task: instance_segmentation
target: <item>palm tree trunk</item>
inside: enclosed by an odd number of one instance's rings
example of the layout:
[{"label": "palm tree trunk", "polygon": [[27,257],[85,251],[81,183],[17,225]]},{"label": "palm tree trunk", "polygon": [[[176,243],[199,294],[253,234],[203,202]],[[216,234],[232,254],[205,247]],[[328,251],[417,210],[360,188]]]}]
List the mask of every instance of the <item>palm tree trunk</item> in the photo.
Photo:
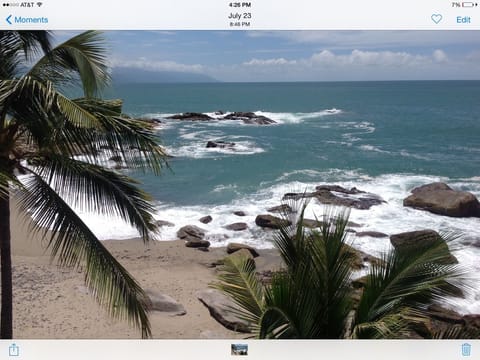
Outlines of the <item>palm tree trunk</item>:
[{"label": "palm tree trunk", "polygon": [[12,282],[11,244],[10,225],[10,201],[8,196],[4,197],[0,196],[0,245],[1,277],[1,300],[0,323],[0,338],[5,339],[11,339],[13,335],[12,308],[13,301]]}]

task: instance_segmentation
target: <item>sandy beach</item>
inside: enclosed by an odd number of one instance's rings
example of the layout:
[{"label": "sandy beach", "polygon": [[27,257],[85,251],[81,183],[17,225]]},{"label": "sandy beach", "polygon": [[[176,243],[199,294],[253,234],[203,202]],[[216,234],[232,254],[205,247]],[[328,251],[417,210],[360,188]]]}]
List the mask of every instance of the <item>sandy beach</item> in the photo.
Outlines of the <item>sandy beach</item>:
[{"label": "sandy beach", "polygon": [[[93,339],[106,338],[123,339],[140,337],[140,332],[124,321],[118,321],[111,318],[102,307],[98,305],[85,287],[82,272],[77,270],[61,268],[51,262],[49,254],[41,245],[41,239],[31,236],[26,223],[12,215],[13,278],[14,290],[14,338],[40,338]],[[208,284],[215,280],[216,270],[208,265],[226,255],[225,248],[212,248],[207,252],[185,247],[184,241],[153,241],[146,247],[140,239],[130,240],[109,240],[104,242],[106,246],[140,283],[145,290],[153,290],[172,297],[185,307],[187,313],[182,316],[173,316],[155,311],[150,313],[153,337],[162,339],[175,338],[243,338],[248,335],[228,330],[210,316],[208,310],[197,298],[196,293],[208,288]],[[272,251],[265,251],[258,261],[260,267],[271,264]]]}]

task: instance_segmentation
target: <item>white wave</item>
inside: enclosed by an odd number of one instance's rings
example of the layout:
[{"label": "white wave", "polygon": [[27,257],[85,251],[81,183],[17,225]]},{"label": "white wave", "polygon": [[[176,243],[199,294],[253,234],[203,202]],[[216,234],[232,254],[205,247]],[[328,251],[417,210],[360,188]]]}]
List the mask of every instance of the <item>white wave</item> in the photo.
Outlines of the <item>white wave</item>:
[{"label": "white wave", "polygon": [[432,160],[431,158],[426,156],[409,152],[408,150],[402,149],[399,153],[401,156],[406,157],[414,158],[420,160],[425,160],[429,161]]},{"label": "white wave", "polygon": [[273,112],[259,111],[255,111],[255,114],[265,116],[274,120],[278,123],[282,124],[293,123],[300,123],[304,121],[304,120],[334,115],[341,114],[343,111],[340,109],[333,108],[331,109],[327,109],[315,112],[310,112],[306,113],[300,112],[295,113],[283,112]]},{"label": "white wave", "polygon": [[227,147],[223,148],[219,147],[209,148],[206,147],[206,142],[195,142],[179,146],[167,146],[166,149],[169,155],[176,157],[183,157],[199,159],[202,158],[209,158],[221,155],[251,155],[265,152],[265,149],[258,147],[255,143],[248,141],[235,142],[234,147]]},{"label": "white wave", "polygon": [[224,185],[218,185],[211,191],[217,193],[227,191],[233,191],[237,189],[237,185],[235,184],[228,184]]},{"label": "white wave", "polygon": [[367,145],[360,145],[359,148],[366,151],[376,152],[381,153],[389,154],[392,152],[384,150],[383,150],[380,148],[373,145],[365,144]]}]

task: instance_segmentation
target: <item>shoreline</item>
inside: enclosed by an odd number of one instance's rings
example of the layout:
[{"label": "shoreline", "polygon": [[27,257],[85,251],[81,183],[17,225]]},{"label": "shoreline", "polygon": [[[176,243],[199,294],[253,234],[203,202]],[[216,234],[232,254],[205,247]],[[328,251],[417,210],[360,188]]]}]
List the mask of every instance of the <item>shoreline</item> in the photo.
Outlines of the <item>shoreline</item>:
[{"label": "shoreline", "polygon": [[[51,262],[49,254],[40,246],[41,240],[37,235],[29,238],[28,228],[16,213],[12,212],[12,252],[14,295],[13,303],[14,337],[26,339],[117,339],[140,338],[140,331],[129,325],[127,321],[112,319],[102,307],[97,303],[84,285],[83,273],[76,269],[61,268]],[[207,252],[185,247],[184,240],[162,241],[153,241],[146,246],[141,239],[103,240],[102,242],[121,264],[128,270],[144,289],[170,296],[184,306],[186,315],[176,316],[156,311],[150,311],[150,318],[153,338],[162,339],[216,339],[244,338],[249,335],[232,331],[227,329],[210,316],[208,309],[197,299],[197,292],[208,288],[209,283],[215,280],[216,270],[208,265],[226,256],[225,248],[212,248]],[[272,266],[275,261],[274,250],[259,250],[263,256],[259,263],[259,268]]]}]

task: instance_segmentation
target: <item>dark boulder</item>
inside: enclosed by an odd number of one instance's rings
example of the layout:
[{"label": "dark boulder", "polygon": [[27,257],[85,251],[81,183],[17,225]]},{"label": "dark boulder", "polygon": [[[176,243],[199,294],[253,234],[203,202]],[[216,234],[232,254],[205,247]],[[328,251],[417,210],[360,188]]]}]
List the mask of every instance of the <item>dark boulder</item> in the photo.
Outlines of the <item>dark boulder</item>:
[{"label": "dark boulder", "polygon": [[292,224],[291,221],[272,216],[272,215],[265,214],[263,215],[258,215],[255,220],[256,225],[263,227],[275,229],[280,229],[278,228],[289,226]]},{"label": "dark boulder", "polygon": [[187,112],[185,113],[177,114],[167,117],[167,119],[183,120],[188,121],[206,121],[213,120],[215,119],[206,114],[200,113],[191,112]]},{"label": "dark boulder", "polygon": [[367,192],[359,190],[358,189],[354,187],[350,189],[347,189],[342,187],[338,185],[320,185],[316,187],[316,191],[320,191],[324,190],[336,192],[352,195],[357,194],[362,194]]},{"label": "dark boulder", "polygon": [[208,224],[209,223],[213,220],[211,216],[209,215],[207,216],[205,216],[199,219],[200,222],[204,224]]},{"label": "dark boulder", "polygon": [[187,241],[191,241],[202,240],[205,236],[205,230],[193,225],[188,225],[181,228],[177,231],[177,235],[179,239]]},{"label": "dark boulder", "polygon": [[[377,195],[362,191],[355,188],[347,189],[337,185],[321,185],[316,187],[316,192],[291,193],[287,193],[283,196],[283,200],[297,200],[305,198],[316,198],[320,203],[329,205],[349,207],[359,209],[366,210],[375,205],[379,205],[386,202]],[[343,195],[337,195],[334,193],[340,193]]]},{"label": "dark boulder", "polygon": [[444,183],[433,183],[421,186],[412,190],[412,194],[403,200],[404,206],[428,211],[432,213],[453,217],[480,217],[480,204],[478,200],[471,192],[459,191],[454,190]]},{"label": "dark boulder", "polygon": [[248,227],[247,223],[239,222],[237,223],[233,223],[226,226],[225,228],[229,230],[238,231],[242,231],[247,229]]},{"label": "dark boulder", "polygon": [[251,112],[233,112],[223,117],[222,119],[227,120],[240,120],[247,124],[267,125],[276,123],[275,121],[269,118],[262,115],[256,115],[255,113]]},{"label": "dark boulder", "polygon": [[244,249],[248,250],[253,257],[257,257],[260,255],[259,254],[256,249],[250,246],[245,244],[235,243],[229,243],[226,250],[228,254],[231,254],[243,249]]},{"label": "dark boulder", "polygon": [[194,240],[190,240],[186,241],[185,246],[191,248],[202,248],[204,249],[209,247],[210,246],[210,242],[206,240],[200,239],[192,239]]},{"label": "dark boulder", "polygon": [[231,142],[219,141],[208,141],[206,145],[206,148],[231,148],[235,147],[235,143]]},{"label": "dark boulder", "polygon": [[349,207],[362,210],[367,210],[376,205],[380,205],[386,202],[379,197],[378,195],[365,193],[365,195],[361,197],[353,197],[337,196],[332,192],[328,190],[319,190],[315,193],[315,197],[320,203],[325,204],[339,206]]},{"label": "dark boulder", "polygon": [[304,192],[302,193],[288,193],[284,194],[282,200],[298,200],[307,198],[311,198],[315,197],[317,193],[316,192],[312,192],[306,193],[308,192]]},{"label": "dark boulder", "polygon": [[234,215],[242,217],[247,215],[246,214],[244,211],[243,211],[237,211],[233,212]]},{"label": "dark boulder", "polygon": [[[437,232],[433,230],[427,229],[428,230],[423,230],[407,232],[396,234],[391,235],[390,238],[391,243],[396,250],[400,252],[405,251],[414,251],[415,249],[424,250],[439,243],[439,242],[444,244],[441,246],[449,247]],[[440,262],[442,263],[451,264],[458,263],[458,260],[454,256],[450,254],[448,258]]]},{"label": "dark boulder", "polygon": [[156,226],[161,227],[165,227],[163,226],[169,227],[173,227],[174,225],[173,223],[163,220],[158,220],[155,222]]}]

